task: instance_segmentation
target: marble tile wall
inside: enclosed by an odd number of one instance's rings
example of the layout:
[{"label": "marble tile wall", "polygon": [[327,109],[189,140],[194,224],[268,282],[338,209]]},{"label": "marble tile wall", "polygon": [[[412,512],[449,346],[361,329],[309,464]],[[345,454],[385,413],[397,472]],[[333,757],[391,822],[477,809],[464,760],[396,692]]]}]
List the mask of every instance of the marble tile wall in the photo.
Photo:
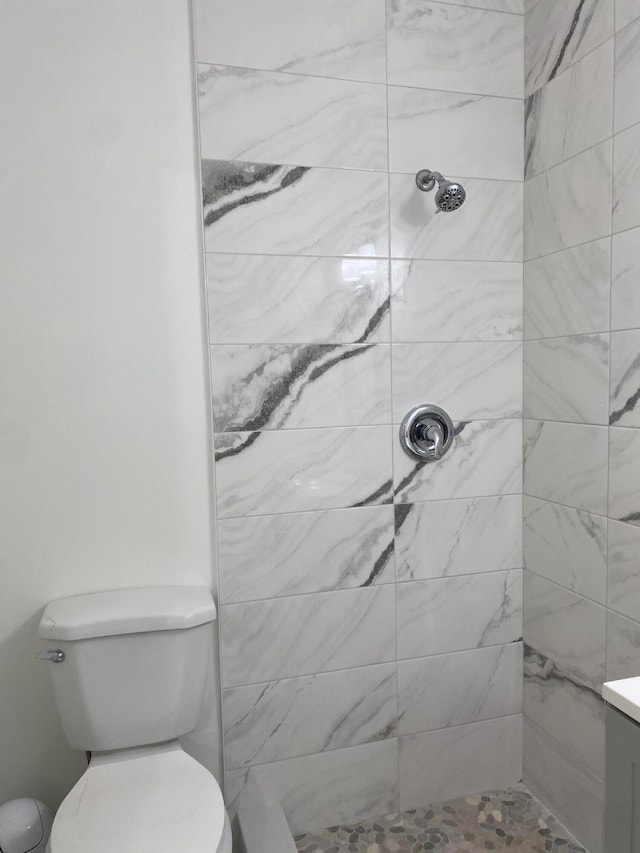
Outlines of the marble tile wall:
[{"label": "marble tile wall", "polygon": [[525,16],[526,101],[525,144],[524,403],[525,431],[524,474],[524,711],[525,715],[524,780],[593,853],[602,852],[604,719],[600,690],[603,679],[640,675],[640,418],[637,414],[640,396],[640,209],[638,189],[640,170],[640,4],[635,0],[539,0],[528,5]]},{"label": "marble tile wall", "polygon": [[[195,7],[218,525],[226,801],[263,795],[281,800],[293,830],[303,831],[516,782],[522,777],[522,447],[524,13],[523,0],[350,0],[198,0]],[[454,448],[441,463],[418,466],[400,451],[396,432],[407,409],[428,401],[447,407],[457,427]],[[417,191],[414,173],[425,167],[463,180],[469,199],[459,212],[436,215],[433,196]],[[565,374],[583,349],[599,377],[605,357],[599,329],[579,328],[585,339],[567,353]],[[536,377],[554,355],[540,351]],[[590,218],[590,229],[601,238],[599,217]],[[587,89],[599,64],[580,83]],[[543,149],[531,161],[555,155]],[[555,200],[541,187],[547,206]]]}]

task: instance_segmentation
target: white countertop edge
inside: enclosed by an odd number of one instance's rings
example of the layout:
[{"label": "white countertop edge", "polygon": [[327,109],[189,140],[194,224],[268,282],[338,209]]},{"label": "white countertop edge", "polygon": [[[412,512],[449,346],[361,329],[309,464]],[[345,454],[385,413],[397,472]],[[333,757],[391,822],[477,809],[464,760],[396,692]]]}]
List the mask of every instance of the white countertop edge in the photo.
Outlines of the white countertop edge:
[{"label": "white countertop edge", "polygon": [[640,677],[634,677],[625,679],[607,682],[603,684],[602,693],[604,700],[636,721],[640,723]]}]

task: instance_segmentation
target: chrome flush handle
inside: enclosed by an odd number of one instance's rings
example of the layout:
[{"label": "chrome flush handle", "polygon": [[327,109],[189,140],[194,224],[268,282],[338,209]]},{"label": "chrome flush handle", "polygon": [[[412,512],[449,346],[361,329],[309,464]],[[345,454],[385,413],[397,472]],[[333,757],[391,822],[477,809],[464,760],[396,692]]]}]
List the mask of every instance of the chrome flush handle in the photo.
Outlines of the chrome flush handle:
[{"label": "chrome flush handle", "polygon": [[64,661],[66,657],[64,651],[60,650],[48,650],[45,652],[37,653],[36,657],[39,659],[49,661],[55,663],[60,663]]}]

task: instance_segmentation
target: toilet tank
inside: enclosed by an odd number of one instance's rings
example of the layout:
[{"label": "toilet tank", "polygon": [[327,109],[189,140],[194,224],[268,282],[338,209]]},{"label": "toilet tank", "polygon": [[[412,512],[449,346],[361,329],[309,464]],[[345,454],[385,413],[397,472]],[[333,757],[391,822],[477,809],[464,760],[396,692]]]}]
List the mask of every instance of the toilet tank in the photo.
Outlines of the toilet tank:
[{"label": "toilet tank", "polygon": [[199,587],[158,587],[141,589],[114,590],[60,599],[47,604],[38,629],[43,652],[62,651],[65,660],[48,663],[57,707],[66,737],[71,747],[89,751],[114,750],[171,740],[192,731],[197,723],[203,700],[207,672],[213,645],[212,623],[216,618],[215,605],[210,590]]}]

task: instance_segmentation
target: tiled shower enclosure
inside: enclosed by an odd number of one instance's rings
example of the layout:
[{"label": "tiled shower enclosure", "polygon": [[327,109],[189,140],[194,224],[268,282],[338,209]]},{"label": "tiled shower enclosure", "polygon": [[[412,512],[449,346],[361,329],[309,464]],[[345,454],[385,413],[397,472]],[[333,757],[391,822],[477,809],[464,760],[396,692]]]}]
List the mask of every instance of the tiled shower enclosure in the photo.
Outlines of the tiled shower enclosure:
[{"label": "tiled shower enclosure", "polygon": [[[226,797],[231,804],[250,782],[259,782],[281,801],[294,832],[516,783],[522,777],[522,493],[523,14],[519,0],[489,0],[473,4],[385,0],[198,0],[196,29],[217,490]],[[440,464],[416,465],[401,451],[396,434],[406,410],[428,401],[446,408],[456,424],[456,446]],[[470,201],[455,214],[435,214],[434,197],[416,189],[415,173],[426,167],[463,181]]]}]

